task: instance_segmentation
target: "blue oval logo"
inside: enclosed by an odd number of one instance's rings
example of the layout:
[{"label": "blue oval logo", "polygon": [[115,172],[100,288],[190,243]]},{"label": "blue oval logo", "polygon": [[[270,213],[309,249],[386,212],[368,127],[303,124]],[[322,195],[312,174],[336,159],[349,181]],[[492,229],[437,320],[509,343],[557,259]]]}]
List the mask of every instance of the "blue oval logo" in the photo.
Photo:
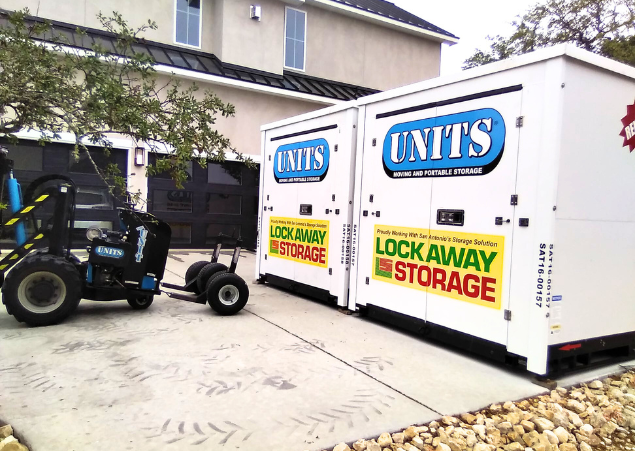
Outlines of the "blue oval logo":
[{"label": "blue oval logo", "polygon": [[499,163],[503,153],[506,133],[505,123],[500,113],[493,109],[487,108],[393,125],[385,137],[383,148],[383,163],[385,172],[392,178],[438,177],[484,175],[492,171]]},{"label": "blue oval logo", "polygon": [[280,146],[276,151],[274,158],[274,174],[275,178],[278,183],[295,183],[318,182],[322,181],[325,177],[328,170],[330,158],[330,151],[329,146],[326,140],[321,138],[314,140]]},{"label": "blue oval logo", "polygon": [[121,249],[103,246],[96,246],[95,253],[100,256],[105,257],[115,258],[119,259],[124,257],[124,251]]}]

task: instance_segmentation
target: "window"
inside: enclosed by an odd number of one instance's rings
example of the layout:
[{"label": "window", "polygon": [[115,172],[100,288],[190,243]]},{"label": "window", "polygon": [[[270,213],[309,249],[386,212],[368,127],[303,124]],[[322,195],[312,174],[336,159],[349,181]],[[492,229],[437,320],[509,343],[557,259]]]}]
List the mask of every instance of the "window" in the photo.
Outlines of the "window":
[{"label": "window", "polygon": [[9,158],[14,161],[14,170],[20,170],[43,171],[43,147],[36,145],[21,145],[19,146],[11,147],[9,153]]},{"label": "window", "polygon": [[208,183],[212,184],[233,185],[242,185],[242,163],[208,163]]},{"label": "window", "polygon": [[[72,149],[69,149],[69,172],[75,173],[96,174],[95,165],[104,171],[109,164],[115,162],[115,158],[113,150],[107,157],[103,149],[97,148],[89,148],[90,158],[86,151],[82,149],[79,150],[78,159],[76,160]],[[91,157],[95,164],[94,166]]]},{"label": "window", "polygon": [[306,13],[295,9],[286,8],[285,33],[285,67],[305,71],[306,26]]},{"label": "window", "polygon": [[176,244],[191,244],[191,224],[183,223],[168,223],[171,228],[172,233],[171,236],[171,243]]},{"label": "window", "polygon": [[230,242],[240,237],[241,233],[241,225],[237,224],[208,224],[206,230],[206,244],[216,244],[219,242]]},{"label": "window", "polygon": [[215,193],[207,193],[207,214],[226,214],[241,215],[241,207],[242,197],[238,195],[223,194]]},{"label": "window", "polygon": [[113,205],[112,197],[110,194],[108,188],[103,187],[78,187],[76,197],[76,208],[79,209],[104,210],[113,210]]},{"label": "window", "polygon": [[176,0],[175,35],[175,42],[195,47],[200,47],[201,9],[201,0]]},{"label": "window", "polygon": [[[193,165],[192,160],[186,163],[185,171],[187,175],[186,182],[191,182],[193,179]],[[173,179],[169,171],[165,171],[163,172],[157,173],[151,176],[152,177],[158,179],[162,179],[169,180]],[[150,163],[155,166],[157,159],[155,155],[150,155]]]},{"label": "window", "polygon": [[191,191],[177,190],[154,190],[154,196],[152,210],[156,212],[169,212],[192,213],[192,204],[193,194]]}]

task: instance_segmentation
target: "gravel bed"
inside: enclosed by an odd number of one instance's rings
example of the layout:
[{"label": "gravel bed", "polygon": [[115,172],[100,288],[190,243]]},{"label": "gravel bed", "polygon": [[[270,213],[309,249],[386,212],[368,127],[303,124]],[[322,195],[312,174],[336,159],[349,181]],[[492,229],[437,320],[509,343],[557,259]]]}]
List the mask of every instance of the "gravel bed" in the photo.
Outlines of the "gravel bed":
[{"label": "gravel bed", "polygon": [[567,389],[559,387],[548,394],[515,402],[508,401],[503,404],[494,404],[480,411],[453,416],[445,416],[428,424],[409,427],[402,431],[391,434],[387,432],[372,440],[359,440],[354,443],[340,443],[334,447],[333,451],[397,451],[594,451],[635,450],[635,372],[630,371],[604,380],[597,380]]}]

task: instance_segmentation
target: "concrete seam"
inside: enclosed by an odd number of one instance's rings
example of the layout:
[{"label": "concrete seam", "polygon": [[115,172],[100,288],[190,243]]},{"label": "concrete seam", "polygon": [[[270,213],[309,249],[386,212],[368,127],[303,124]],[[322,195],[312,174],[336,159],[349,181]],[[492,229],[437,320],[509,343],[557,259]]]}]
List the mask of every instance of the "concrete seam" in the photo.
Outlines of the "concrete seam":
[{"label": "concrete seam", "polygon": [[294,333],[251,311],[245,308],[244,311],[249,313],[278,328],[291,335],[308,344],[318,350],[337,360],[345,365],[377,382],[393,391],[410,400],[441,416],[444,415],[443,414],[429,406],[410,396],[390,385],[367,373],[355,367],[344,360],[310,342]]}]

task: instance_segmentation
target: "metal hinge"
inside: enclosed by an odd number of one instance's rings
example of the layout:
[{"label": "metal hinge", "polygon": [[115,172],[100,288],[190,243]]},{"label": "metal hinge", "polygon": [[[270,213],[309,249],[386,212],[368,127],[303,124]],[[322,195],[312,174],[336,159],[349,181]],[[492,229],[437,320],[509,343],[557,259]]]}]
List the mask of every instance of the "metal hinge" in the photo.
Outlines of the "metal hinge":
[{"label": "metal hinge", "polygon": [[332,275],[332,268],[329,268],[329,275]]},{"label": "metal hinge", "polygon": [[504,319],[507,321],[511,321],[512,315],[512,314],[511,310],[504,310]]},{"label": "metal hinge", "polygon": [[524,116],[520,116],[516,118],[516,127],[519,128],[523,127],[524,123]]},{"label": "metal hinge", "polygon": [[372,146],[375,147],[377,143],[377,141],[378,140],[374,139],[372,141]]},{"label": "metal hinge", "polygon": [[369,277],[366,277],[365,280],[365,284],[368,285],[369,285]]},{"label": "metal hinge", "polygon": [[518,195],[516,194],[512,195],[511,196],[510,205],[514,206],[518,205]]}]

